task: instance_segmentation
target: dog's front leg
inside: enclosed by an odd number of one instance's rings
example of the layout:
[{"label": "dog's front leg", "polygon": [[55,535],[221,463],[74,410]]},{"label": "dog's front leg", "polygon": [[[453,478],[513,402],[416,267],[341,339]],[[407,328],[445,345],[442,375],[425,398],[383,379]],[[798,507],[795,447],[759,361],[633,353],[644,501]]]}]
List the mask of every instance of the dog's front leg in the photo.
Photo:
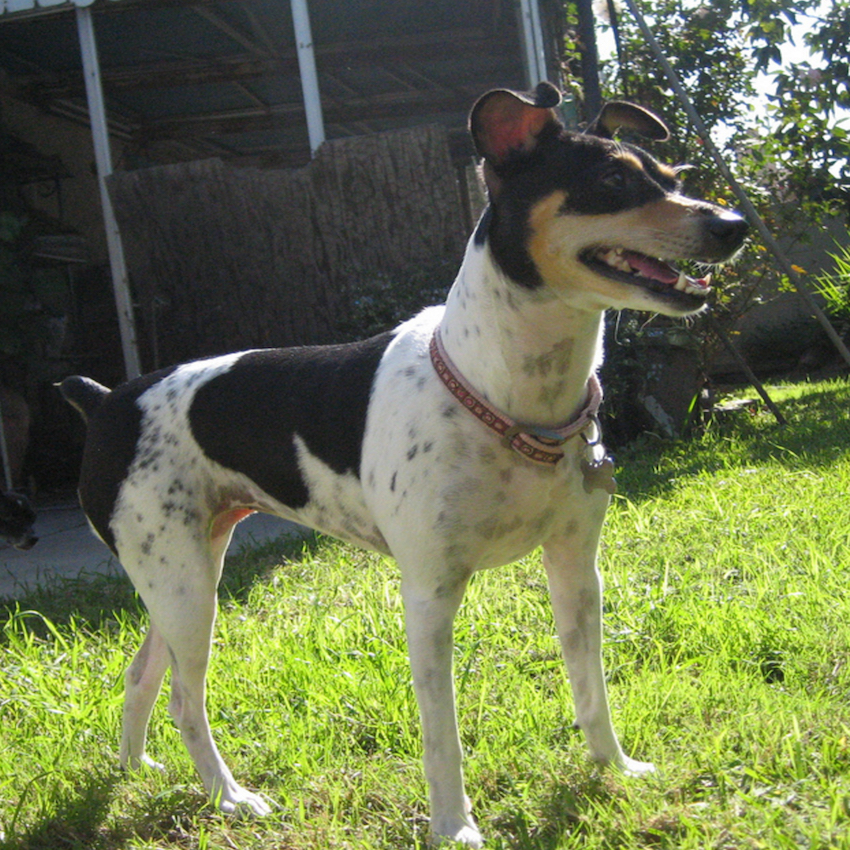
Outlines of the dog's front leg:
[{"label": "dog's front leg", "polygon": [[474,848],[482,847],[482,839],[471,813],[471,808],[464,789],[461,746],[458,732],[452,671],[453,637],[453,619],[462,599],[467,582],[465,578],[460,581],[440,583],[403,581],[402,586],[405,608],[407,637],[414,684],[423,728],[424,764],[429,787],[432,838],[435,844],[442,839],[450,839]]},{"label": "dog's front leg", "polygon": [[569,536],[548,541],[544,546],[544,563],[547,573],[553,609],[574,698],[577,724],[584,732],[593,760],[612,765],[629,774],[638,775],[655,770],[652,764],[633,760],[623,753],[612,724],[601,654],[602,632],[602,582],[596,563],[598,531],[588,530],[583,541],[580,531]]}]

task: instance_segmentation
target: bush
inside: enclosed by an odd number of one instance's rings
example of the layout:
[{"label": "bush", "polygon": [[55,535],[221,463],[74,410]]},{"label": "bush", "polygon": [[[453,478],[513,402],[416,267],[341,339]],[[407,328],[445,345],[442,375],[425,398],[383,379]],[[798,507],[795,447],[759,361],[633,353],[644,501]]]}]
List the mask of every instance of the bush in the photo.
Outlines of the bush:
[{"label": "bush", "polygon": [[351,283],[349,293],[349,311],[347,317],[337,324],[337,334],[339,341],[349,341],[367,338],[396,326],[417,313],[425,307],[444,303],[457,271],[456,263],[442,262],[432,266],[413,268],[406,273],[395,277],[379,274]]}]

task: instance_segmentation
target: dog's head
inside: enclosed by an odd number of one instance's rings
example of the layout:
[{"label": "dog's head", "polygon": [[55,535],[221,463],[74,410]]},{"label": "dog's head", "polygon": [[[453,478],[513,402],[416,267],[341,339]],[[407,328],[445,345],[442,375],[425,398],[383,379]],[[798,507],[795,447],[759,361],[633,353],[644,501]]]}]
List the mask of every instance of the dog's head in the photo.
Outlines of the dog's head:
[{"label": "dog's head", "polygon": [[29,550],[39,540],[32,529],[36,519],[36,513],[28,500],[24,495],[10,491],[0,492],[0,538],[4,539],[14,547],[23,550]]},{"label": "dog's head", "polygon": [[488,240],[496,262],[515,283],[531,288],[546,287],[578,306],[628,308],[681,316],[702,309],[710,292],[710,276],[689,276],[669,264],[686,261],[701,268],[729,260],[743,244],[747,222],[737,214],[681,194],[677,169],[659,162],[637,146],[611,140],[618,127],[629,128],[649,138],[666,139],[668,130],[658,118],[638,106],[621,102],[610,103],[585,134],[566,131],[555,112],[561,94],[549,83],[541,83],[531,96],[500,89],[481,96],[470,114],[470,132],[481,157],[491,203],[476,235],[478,241]]}]

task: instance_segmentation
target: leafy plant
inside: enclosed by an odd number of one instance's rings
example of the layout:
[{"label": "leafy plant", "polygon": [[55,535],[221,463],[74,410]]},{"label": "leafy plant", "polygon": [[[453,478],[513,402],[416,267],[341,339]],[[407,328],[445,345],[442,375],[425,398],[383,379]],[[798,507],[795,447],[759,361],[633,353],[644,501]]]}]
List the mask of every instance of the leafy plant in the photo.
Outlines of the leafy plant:
[{"label": "leafy plant", "polygon": [[456,273],[455,262],[444,262],[433,266],[412,268],[406,274],[395,277],[379,274],[350,283],[349,300],[349,311],[345,319],[336,325],[340,340],[351,340],[362,339],[392,328],[419,312],[424,307],[443,303]]},{"label": "leafy plant", "polygon": [[831,271],[821,274],[816,280],[816,291],[824,298],[826,305],[826,311],[832,318],[841,322],[850,323],[850,246],[845,245],[839,247],[838,252],[830,255],[834,263],[834,267]]}]

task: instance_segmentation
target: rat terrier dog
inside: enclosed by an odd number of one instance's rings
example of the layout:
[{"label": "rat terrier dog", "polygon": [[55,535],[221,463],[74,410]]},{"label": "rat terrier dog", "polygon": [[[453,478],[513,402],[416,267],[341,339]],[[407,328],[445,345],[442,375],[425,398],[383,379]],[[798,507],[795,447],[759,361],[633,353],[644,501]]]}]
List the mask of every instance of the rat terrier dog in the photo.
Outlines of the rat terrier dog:
[{"label": "rat terrier dog", "polygon": [[747,227],[741,216],[681,194],[676,172],[637,147],[610,140],[616,128],[626,126],[655,138],[667,138],[667,129],[655,116],[631,104],[611,103],[586,134],[566,132],[555,111],[561,95],[544,82],[530,95],[497,89],[477,100],[469,124],[489,192],[489,204],[472,238],[445,306],[427,309],[393,331],[355,344],[235,353],[168,368],[109,390],[85,378],[68,377],[60,389],[89,422],[79,495],[93,529],[119,558],[150,612],[150,631],[127,672],[121,762],[130,768],[153,763],[145,753],[146,726],[165,672],[171,666],[171,712],[210,796],[226,812],[268,813],[268,802],[238,785],[212,740],[204,703],[205,681],[223,560],[234,524],[254,511],[269,512],[394,557],[399,565],[414,686],[421,714],[433,836],[480,848],[482,842],[464,787],[452,676],[452,623],[473,572],[513,562],[540,545],[579,724],[594,759],[635,775],[654,769],[625,755],[612,726],[601,659],[601,582],[596,562],[598,539],[614,482],[595,419],[602,394],[594,374],[601,360],[601,335],[605,308],[632,308],[683,317],[704,307],[710,282],[675,270],[668,260],[714,264],[730,259],[742,245]]}]

